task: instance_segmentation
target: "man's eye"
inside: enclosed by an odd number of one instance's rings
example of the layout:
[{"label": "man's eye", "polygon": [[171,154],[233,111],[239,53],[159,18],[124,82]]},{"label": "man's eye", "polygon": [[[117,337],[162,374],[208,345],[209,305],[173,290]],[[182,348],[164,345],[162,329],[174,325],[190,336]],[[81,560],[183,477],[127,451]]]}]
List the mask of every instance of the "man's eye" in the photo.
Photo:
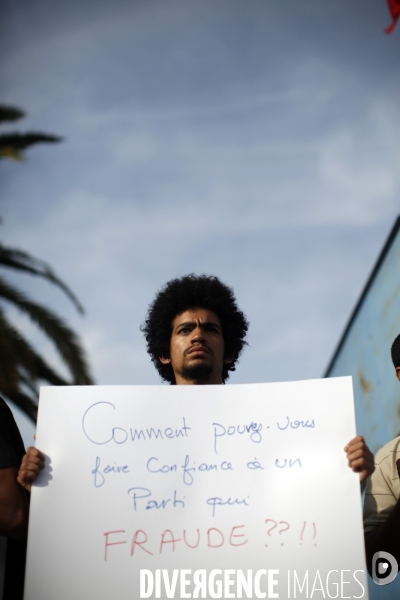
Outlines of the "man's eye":
[{"label": "man's eye", "polygon": [[218,331],[215,327],[211,326],[209,326],[207,330],[214,333],[218,333]]}]

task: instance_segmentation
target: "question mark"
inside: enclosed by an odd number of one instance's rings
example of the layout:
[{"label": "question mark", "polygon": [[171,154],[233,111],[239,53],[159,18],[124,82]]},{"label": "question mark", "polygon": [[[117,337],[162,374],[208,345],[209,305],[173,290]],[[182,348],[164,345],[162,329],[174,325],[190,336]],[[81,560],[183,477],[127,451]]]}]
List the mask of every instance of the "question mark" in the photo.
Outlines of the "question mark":
[{"label": "question mark", "polygon": [[[266,519],[265,522],[267,525],[268,521],[269,521],[275,524],[271,527],[271,528],[267,530],[267,535],[270,536],[271,536],[271,533],[278,525],[276,521],[271,519]],[[267,544],[264,545],[267,546]]]},{"label": "question mark", "polygon": [[284,521],[280,521],[279,524],[284,524],[288,527],[279,530],[279,534],[281,534],[289,529],[290,527],[289,523]]},{"label": "question mark", "polygon": [[270,528],[267,532],[268,535],[271,536],[271,531],[272,531],[278,526],[277,522],[271,519],[266,519],[265,521],[266,525],[268,521],[270,521],[274,523],[273,527]]},{"label": "question mark", "polygon": [[[290,527],[289,523],[284,521],[280,521],[279,524],[279,525],[284,524],[286,525],[286,527],[277,531],[279,531],[279,534],[281,534],[289,529]],[[281,543],[282,547],[284,545],[283,542]]]}]

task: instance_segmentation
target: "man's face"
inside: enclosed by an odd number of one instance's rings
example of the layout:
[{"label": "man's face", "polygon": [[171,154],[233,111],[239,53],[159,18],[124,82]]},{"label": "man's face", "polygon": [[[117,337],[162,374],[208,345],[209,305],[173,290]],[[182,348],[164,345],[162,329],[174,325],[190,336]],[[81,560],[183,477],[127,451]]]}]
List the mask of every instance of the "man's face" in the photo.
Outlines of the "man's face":
[{"label": "man's face", "polygon": [[214,312],[204,308],[194,308],[185,311],[174,318],[172,325],[172,331],[170,345],[170,358],[160,357],[160,361],[164,364],[171,364],[177,385],[188,384],[222,384],[222,372],[224,363],[232,362],[232,358],[224,359],[225,345],[220,320]]}]

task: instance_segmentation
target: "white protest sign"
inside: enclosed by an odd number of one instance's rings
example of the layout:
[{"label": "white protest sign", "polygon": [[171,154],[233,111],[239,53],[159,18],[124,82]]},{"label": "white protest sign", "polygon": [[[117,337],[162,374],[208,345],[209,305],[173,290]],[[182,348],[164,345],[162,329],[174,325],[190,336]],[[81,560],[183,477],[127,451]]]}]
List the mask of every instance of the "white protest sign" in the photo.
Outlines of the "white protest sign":
[{"label": "white protest sign", "polygon": [[46,466],[33,489],[29,530],[25,600],[65,600],[159,598],[367,598],[359,478],[348,468],[344,447],[355,435],[351,377],[283,383],[216,386],[148,386],[48,387],[41,390],[36,446],[46,454]]}]

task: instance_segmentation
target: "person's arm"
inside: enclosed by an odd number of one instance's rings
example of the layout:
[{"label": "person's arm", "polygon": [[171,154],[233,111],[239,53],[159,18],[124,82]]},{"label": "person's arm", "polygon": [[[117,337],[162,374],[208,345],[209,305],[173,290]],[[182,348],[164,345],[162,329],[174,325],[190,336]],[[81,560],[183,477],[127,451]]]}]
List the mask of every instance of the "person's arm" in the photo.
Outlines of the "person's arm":
[{"label": "person's arm", "polygon": [[30,493],[32,484],[36,479],[41,469],[43,469],[45,465],[45,457],[36,447],[29,447],[22,460],[17,479],[19,484]]},{"label": "person's arm", "polygon": [[8,467],[4,468],[0,468],[0,534],[13,539],[20,539],[26,536],[27,531],[29,507],[25,493],[22,488],[18,485],[17,478],[18,470],[14,467]]},{"label": "person's arm", "polygon": [[359,472],[360,482],[361,486],[372,473],[373,473],[375,468],[374,457],[362,436],[357,436],[348,443],[344,449],[346,453],[349,467],[355,472]]}]

